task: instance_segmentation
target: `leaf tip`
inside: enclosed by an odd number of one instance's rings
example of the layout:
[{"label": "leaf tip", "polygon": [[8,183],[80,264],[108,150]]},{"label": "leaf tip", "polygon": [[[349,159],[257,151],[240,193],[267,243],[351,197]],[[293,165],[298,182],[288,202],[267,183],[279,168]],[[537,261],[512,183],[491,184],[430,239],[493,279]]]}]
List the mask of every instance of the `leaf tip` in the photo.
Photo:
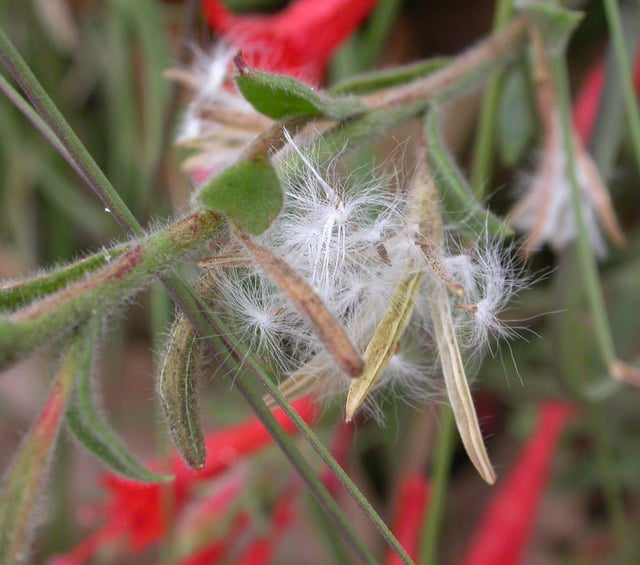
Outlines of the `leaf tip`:
[{"label": "leaf tip", "polygon": [[239,50],[233,58],[233,62],[240,76],[244,76],[248,74],[249,68],[242,54],[242,50]]}]

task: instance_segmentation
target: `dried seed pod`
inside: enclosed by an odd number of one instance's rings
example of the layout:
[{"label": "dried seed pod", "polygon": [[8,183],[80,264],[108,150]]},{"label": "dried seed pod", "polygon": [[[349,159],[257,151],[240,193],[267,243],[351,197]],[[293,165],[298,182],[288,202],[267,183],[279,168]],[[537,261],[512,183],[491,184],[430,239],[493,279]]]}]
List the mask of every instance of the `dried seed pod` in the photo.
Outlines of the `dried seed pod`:
[{"label": "dried seed pod", "polygon": [[190,323],[181,315],[175,321],[170,333],[159,378],[158,388],[168,422],[171,435],[176,448],[187,465],[196,470],[203,468],[206,460],[206,449],[199,417],[196,393],[196,375],[199,341]]},{"label": "dried seed pod", "polygon": [[345,373],[354,378],[362,374],[364,367],[364,362],[352,343],[343,325],[328,310],[319,297],[308,284],[295,271],[289,264],[265,247],[258,244],[247,235],[234,228],[234,234],[240,240],[254,260],[288,297],[294,305],[311,323],[317,337],[333,357],[338,365]]}]

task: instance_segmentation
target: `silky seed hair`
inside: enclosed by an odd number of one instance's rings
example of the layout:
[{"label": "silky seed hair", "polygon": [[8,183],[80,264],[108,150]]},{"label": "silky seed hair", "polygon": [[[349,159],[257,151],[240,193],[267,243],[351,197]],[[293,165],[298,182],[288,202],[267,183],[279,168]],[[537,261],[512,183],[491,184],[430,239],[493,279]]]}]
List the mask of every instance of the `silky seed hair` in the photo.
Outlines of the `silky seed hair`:
[{"label": "silky seed hair", "polygon": [[[481,233],[472,249],[448,243],[427,242],[440,265],[438,273],[433,270],[434,263],[425,258],[424,238],[410,213],[407,191],[398,185],[395,176],[369,172],[363,175],[342,173],[339,161],[340,154],[324,163],[285,132],[288,146],[273,159],[285,194],[283,210],[267,231],[254,240],[288,263],[311,286],[329,310],[343,324],[355,347],[363,353],[389,305],[397,283],[413,272],[423,272],[425,276],[415,300],[409,323],[387,368],[362,408],[379,420],[382,413],[376,400],[388,394],[403,396],[414,403],[442,393],[438,352],[433,340],[431,285],[447,280],[450,288],[460,287],[462,296],[449,291],[457,338],[466,359],[479,358],[493,340],[513,337],[514,332],[500,320],[499,314],[513,296],[528,284],[499,239]],[[247,348],[258,354],[281,382],[292,376],[310,381],[312,390],[321,398],[344,394],[352,380],[341,371],[288,298],[265,274],[252,264],[251,257],[239,247],[233,247],[239,266],[214,268],[213,279],[221,312],[237,331]],[[297,156],[295,168],[286,157]]]}]

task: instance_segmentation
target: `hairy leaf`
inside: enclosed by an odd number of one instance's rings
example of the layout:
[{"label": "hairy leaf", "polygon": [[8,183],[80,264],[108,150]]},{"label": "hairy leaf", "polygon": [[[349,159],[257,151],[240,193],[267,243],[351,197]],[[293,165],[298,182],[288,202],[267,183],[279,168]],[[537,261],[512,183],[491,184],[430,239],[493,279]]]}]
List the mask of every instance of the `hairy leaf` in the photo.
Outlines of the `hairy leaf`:
[{"label": "hairy leaf", "polygon": [[206,187],[200,192],[200,200],[207,208],[226,215],[242,232],[257,235],[265,231],[277,216],[283,204],[283,196],[278,177],[270,161],[266,155],[260,155],[243,160],[228,168],[212,179]]},{"label": "hairy leaf", "polygon": [[85,346],[79,353],[76,367],[77,375],[71,401],[66,411],[66,420],[68,428],[73,435],[83,446],[114,471],[131,479],[144,482],[160,482],[170,480],[171,476],[157,474],[147,469],[136,460],[100,416],[96,408],[91,389],[91,376],[93,371],[94,357],[94,349],[100,335],[101,320],[94,318],[88,322],[85,332]]},{"label": "hairy leaf", "polygon": [[513,167],[522,159],[523,155],[535,132],[534,112],[532,108],[532,101],[528,93],[530,89],[523,68],[519,66],[512,69],[506,74],[502,88],[497,123],[496,140],[498,153],[501,161],[506,166]]},{"label": "hairy leaf", "polygon": [[71,392],[73,381],[76,375],[81,351],[85,344],[85,338],[77,335],[71,345],[64,354],[59,366],[49,397],[40,415],[24,439],[6,474],[1,488],[2,496],[0,504],[0,562],[4,565],[16,565],[28,562],[29,546],[35,523],[34,518],[41,491],[46,480],[50,460],[55,447],[61,420]]},{"label": "hairy leaf", "polygon": [[159,391],[173,441],[182,458],[189,467],[198,470],[203,468],[206,460],[206,448],[199,415],[195,382],[196,376],[197,352],[199,341],[191,325],[184,316],[179,316],[172,328],[166,350],[159,378]]},{"label": "hairy leaf", "polygon": [[239,90],[245,98],[258,112],[277,120],[299,116],[318,117],[325,117],[337,120],[342,120],[362,112],[367,108],[356,98],[341,97],[331,98],[321,94],[304,84],[288,76],[263,72],[247,67],[242,59],[236,58],[238,73],[235,79]]}]

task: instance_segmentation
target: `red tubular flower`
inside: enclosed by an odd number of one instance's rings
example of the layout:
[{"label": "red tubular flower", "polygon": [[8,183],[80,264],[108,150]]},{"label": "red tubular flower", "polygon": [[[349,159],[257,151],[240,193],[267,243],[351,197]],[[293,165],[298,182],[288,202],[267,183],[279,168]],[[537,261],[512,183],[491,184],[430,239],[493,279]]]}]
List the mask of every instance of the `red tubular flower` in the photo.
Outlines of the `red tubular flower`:
[{"label": "red tubular flower", "polygon": [[[263,565],[270,562],[276,545],[283,534],[290,526],[294,518],[293,503],[296,492],[293,488],[289,491],[277,501],[272,510],[269,522],[271,526],[267,532],[256,537],[250,514],[243,512],[238,514],[229,528],[221,537],[207,544],[192,555],[179,561],[177,565],[210,565],[218,562],[236,553],[240,543],[246,546],[233,561],[233,565]],[[254,536],[247,542],[247,536]]]},{"label": "red tubular flower", "polygon": [[[576,130],[584,142],[590,139],[595,122],[602,92],[604,86],[605,74],[604,61],[600,60],[590,71],[577,95],[573,109],[573,117]],[[635,87],[636,91],[640,91],[640,48],[639,46],[636,57],[634,76]]]},{"label": "red tubular flower", "polygon": [[262,70],[295,76],[316,85],[321,81],[330,57],[364,20],[375,4],[377,0],[298,0],[277,15],[236,15],[230,12],[220,0],[203,0],[204,13],[210,25],[228,39],[235,46],[242,50],[247,63]]},{"label": "red tubular flower", "polygon": [[[411,559],[417,562],[420,536],[424,517],[429,502],[430,490],[429,480],[418,472],[405,477],[400,485],[395,519],[392,531]],[[385,565],[401,565],[402,561],[395,552],[389,550]]]},{"label": "red tubular flower", "polygon": [[[171,489],[174,499],[172,512],[179,513],[187,500],[191,486],[204,480],[210,480],[271,443],[271,437],[257,418],[252,418],[240,424],[208,434],[206,441],[208,457],[204,469],[196,472],[188,468],[176,454],[171,459],[171,471],[175,476],[174,482],[169,485],[139,483],[113,474],[105,474],[103,482],[111,497],[105,506],[107,521],[101,530],[84,542],[68,555],[49,562],[56,565],[80,565],[106,543],[120,536],[127,536],[131,551],[140,551],[162,538],[167,528],[166,517],[163,513],[165,488]],[[318,413],[317,405],[307,396],[291,404],[305,422],[311,423],[316,420]],[[280,426],[288,433],[294,433],[297,428],[282,410],[277,409],[273,414]]]},{"label": "red tubular flower", "polygon": [[[27,560],[29,555],[21,555],[27,549],[28,539],[33,527],[33,517],[42,487],[46,480],[49,464],[56,445],[60,427],[72,389],[73,380],[77,370],[78,344],[73,344],[70,351],[65,353],[52,388],[40,414],[22,442],[0,485],[0,491],[4,497],[1,521],[4,527],[0,532],[0,551],[5,557],[14,556],[13,562]],[[8,511],[13,515],[6,521]]]},{"label": "red tubular flower", "polygon": [[207,546],[200,550],[195,554],[178,562],[177,565],[211,565],[217,563],[222,559],[227,548],[227,544],[224,539],[220,541],[217,541]]},{"label": "red tubular flower", "polygon": [[565,426],[574,414],[574,409],[567,404],[559,401],[547,401],[538,408],[538,422],[535,431],[522,448],[513,468],[489,503],[463,560],[461,565],[516,564],[521,562],[529,541],[539,502],[548,480],[554,453],[559,438]]}]

